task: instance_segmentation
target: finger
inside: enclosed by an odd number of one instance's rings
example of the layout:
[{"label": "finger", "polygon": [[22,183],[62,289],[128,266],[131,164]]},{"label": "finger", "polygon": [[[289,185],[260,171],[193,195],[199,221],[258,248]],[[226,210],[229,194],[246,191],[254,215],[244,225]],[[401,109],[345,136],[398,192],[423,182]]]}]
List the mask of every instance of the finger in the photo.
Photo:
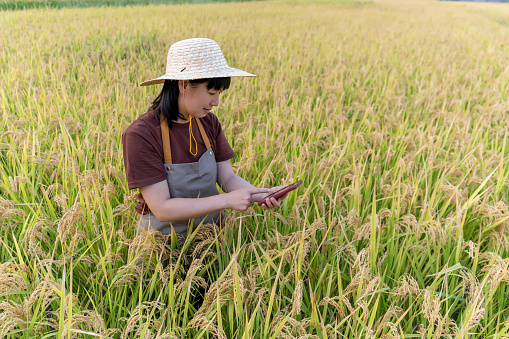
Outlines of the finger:
[{"label": "finger", "polygon": [[248,190],[251,195],[255,194],[264,193],[269,193],[270,191],[270,189],[266,188],[253,188]]},{"label": "finger", "polygon": [[280,204],[279,199],[271,198],[272,204],[274,208],[276,208],[280,206]]},{"label": "finger", "polygon": [[280,186],[276,186],[271,188],[271,190],[275,191],[279,191],[280,190],[288,187],[290,185],[282,185]]},{"label": "finger", "polygon": [[272,198],[268,199],[267,198],[266,203],[268,208],[270,209],[274,208],[272,200],[274,199]]},{"label": "finger", "polygon": [[251,194],[253,195],[249,195],[249,201],[252,203],[258,202],[258,201],[262,200],[259,194]]},{"label": "finger", "polygon": [[286,193],[286,194],[278,198],[278,201],[279,199],[281,203],[288,195],[288,193]]}]

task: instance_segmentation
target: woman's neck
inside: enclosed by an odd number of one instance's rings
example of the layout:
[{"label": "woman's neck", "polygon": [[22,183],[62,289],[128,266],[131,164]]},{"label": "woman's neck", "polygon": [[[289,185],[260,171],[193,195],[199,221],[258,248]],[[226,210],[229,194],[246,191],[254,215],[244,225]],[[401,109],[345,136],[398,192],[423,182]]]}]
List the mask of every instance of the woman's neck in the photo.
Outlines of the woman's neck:
[{"label": "woman's neck", "polygon": [[[182,96],[180,96],[178,102],[178,108],[179,114],[177,118],[177,123],[184,123],[189,122],[190,117],[185,108],[183,104],[183,100]],[[182,116],[183,118],[180,117]]]},{"label": "woman's neck", "polygon": [[[181,115],[177,117],[176,123],[185,124],[183,123],[188,123],[189,121],[190,116],[188,114],[184,113],[180,113],[180,114]],[[180,116],[182,116],[185,118],[183,120]]]}]

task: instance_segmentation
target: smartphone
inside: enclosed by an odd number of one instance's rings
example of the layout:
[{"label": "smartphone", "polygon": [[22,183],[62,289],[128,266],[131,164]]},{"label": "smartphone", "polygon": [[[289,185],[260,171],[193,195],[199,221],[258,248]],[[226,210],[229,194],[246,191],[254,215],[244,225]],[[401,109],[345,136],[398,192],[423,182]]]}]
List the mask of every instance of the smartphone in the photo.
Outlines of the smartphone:
[{"label": "smartphone", "polygon": [[275,192],[274,192],[267,196],[265,198],[258,202],[258,205],[261,206],[265,203],[265,200],[273,197],[277,199],[278,198],[298,188],[303,182],[304,181],[300,180],[283,188]]}]

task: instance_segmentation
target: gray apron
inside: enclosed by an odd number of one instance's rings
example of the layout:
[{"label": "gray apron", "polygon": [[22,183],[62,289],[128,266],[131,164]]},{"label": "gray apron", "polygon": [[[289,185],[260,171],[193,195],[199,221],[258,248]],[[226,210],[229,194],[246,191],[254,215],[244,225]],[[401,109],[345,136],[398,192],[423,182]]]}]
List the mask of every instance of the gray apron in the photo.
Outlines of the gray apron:
[{"label": "gray apron", "polygon": [[[171,155],[169,128],[166,120],[161,117],[161,129],[163,141],[164,165],[166,176],[171,198],[200,198],[218,195],[218,191],[216,186],[217,176],[217,166],[213,150],[199,118],[195,118],[197,123],[203,140],[207,149],[197,162],[177,164],[172,164]],[[165,235],[171,234],[172,230],[177,234],[186,237],[188,227],[192,225],[194,229],[201,224],[213,223],[219,225],[224,218],[224,211],[220,210],[202,216],[189,220],[185,220],[169,222],[161,222],[151,213],[139,216],[137,227],[139,233],[143,227],[146,231],[159,231]]]}]

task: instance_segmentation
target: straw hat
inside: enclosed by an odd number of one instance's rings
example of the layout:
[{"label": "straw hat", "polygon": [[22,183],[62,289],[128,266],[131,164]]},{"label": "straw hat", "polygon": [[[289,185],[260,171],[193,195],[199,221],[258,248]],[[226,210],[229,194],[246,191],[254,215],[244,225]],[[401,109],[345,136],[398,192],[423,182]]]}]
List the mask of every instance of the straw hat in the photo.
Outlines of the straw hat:
[{"label": "straw hat", "polygon": [[240,76],[257,76],[235,68],[229,67],[218,44],[213,40],[205,38],[196,38],[178,41],[171,46],[168,52],[166,74],[154,79],[143,82],[140,86],[146,86],[156,84],[164,83],[164,80],[188,80],[212,78]]}]

